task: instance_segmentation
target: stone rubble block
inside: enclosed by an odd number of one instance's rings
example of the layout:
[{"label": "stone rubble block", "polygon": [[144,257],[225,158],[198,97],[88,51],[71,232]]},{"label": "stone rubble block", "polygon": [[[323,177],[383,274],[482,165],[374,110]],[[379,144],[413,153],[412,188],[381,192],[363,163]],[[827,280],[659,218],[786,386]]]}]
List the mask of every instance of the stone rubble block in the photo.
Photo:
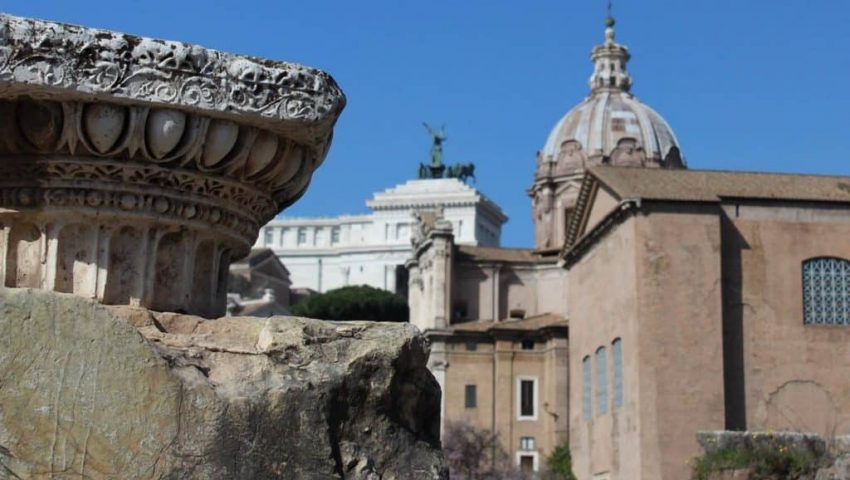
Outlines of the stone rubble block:
[{"label": "stone rubble block", "polygon": [[439,443],[440,392],[437,383],[425,367],[428,351],[426,340],[409,324],[358,322],[326,322],[295,317],[203,319],[187,315],[155,312],[133,307],[106,307],[73,295],[25,289],[0,289],[0,472],[0,478],[173,479],[440,479],[449,478]]}]

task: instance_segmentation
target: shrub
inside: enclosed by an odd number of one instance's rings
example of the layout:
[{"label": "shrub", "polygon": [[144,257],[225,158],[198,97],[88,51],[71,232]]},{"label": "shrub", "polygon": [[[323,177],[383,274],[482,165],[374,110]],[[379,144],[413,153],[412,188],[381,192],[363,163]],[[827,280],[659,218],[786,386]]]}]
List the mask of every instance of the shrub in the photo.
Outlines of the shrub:
[{"label": "shrub", "polygon": [[815,472],[823,461],[809,450],[796,448],[783,443],[777,443],[772,445],[761,444],[755,445],[751,448],[729,448],[713,451],[696,458],[693,464],[694,478],[698,480],[706,480],[710,478],[711,473],[727,470],[742,469],[751,469],[758,478],[768,478],[797,479],[804,475]]},{"label": "shrub", "polygon": [[407,322],[409,318],[409,312],[406,299],[387,291],[364,285],[362,286],[352,286],[331,290],[325,293],[312,296],[292,306],[290,310],[293,315],[301,316],[325,320],[365,320],[395,322]]},{"label": "shrub", "polygon": [[572,462],[569,444],[565,443],[555,448],[546,460],[548,469],[546,480],[577,480],[572,470]]}]

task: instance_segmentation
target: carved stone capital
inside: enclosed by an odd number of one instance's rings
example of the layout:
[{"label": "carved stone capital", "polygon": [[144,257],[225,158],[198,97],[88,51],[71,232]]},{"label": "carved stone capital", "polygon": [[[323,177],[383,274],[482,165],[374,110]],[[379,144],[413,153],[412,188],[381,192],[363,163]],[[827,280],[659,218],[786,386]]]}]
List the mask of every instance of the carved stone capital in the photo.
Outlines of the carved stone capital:
[{"label": "carved stone capital", "polygon": [[43,21],[0,15],[0,273],[6,286],[43,288],[93,297],[110,304],[128,304],[214,316],[223,314],[226,272],[230,261],[246,254],[256,239],[258,228],[304,194],[313,172],[328,154],[334,124],[346,101],[333,79],[324,72],[298,65],[235,55],[177,42],[163,41]]}]

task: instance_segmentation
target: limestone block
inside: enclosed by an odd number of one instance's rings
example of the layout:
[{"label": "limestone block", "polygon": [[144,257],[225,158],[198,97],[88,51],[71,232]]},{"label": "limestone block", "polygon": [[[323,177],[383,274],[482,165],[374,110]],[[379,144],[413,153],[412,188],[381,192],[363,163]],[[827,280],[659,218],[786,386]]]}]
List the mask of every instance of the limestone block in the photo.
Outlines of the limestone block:
[{"label": "limestone block", "polygon": [[425,339],[409,324],[381,324],[366,322],[326,322],[292,317],[203,319],[189,315],[158,313],[135,307],[107,307],[73,295],[36,290],[0,289],[0,470],[0,478],[175,479],[325,479],[415,479],[448,478],[439,446],[440,389],[425,367],[428,351]]}]

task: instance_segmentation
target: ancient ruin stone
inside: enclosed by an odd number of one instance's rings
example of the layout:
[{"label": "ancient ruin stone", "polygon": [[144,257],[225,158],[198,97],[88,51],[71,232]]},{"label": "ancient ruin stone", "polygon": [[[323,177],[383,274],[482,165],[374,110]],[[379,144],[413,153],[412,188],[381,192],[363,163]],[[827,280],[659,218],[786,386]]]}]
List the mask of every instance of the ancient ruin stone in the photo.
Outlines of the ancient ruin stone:
[{"label": "ancient ruin stone", "polygon": [[260,227],[303,194],[315,169],[323,162],[331,143],[332,128],[345,103],[344,95],[329,74],[303,66],[230,54],[178,42],[158,40],[0,14],[0,282],[7,287],[29,287],[71,293],[110,304],[142,306],[163,311],[183,311],[212,317],[224,314],[226,273],[230,262],[247,254]]},{"label": "ancient ruin stone", "polygon": [[424,340],[410,324],[358,322],[326,322],[292,317],[203,319],[181,314],[156,314],[134,307],[105,307],[75,296],[35,290],[0,289],[0,420],[0,478],[179,479],[325,479],[429,479],[448,478],[439,447],[439,386],[425,367],[428,351]]}]

